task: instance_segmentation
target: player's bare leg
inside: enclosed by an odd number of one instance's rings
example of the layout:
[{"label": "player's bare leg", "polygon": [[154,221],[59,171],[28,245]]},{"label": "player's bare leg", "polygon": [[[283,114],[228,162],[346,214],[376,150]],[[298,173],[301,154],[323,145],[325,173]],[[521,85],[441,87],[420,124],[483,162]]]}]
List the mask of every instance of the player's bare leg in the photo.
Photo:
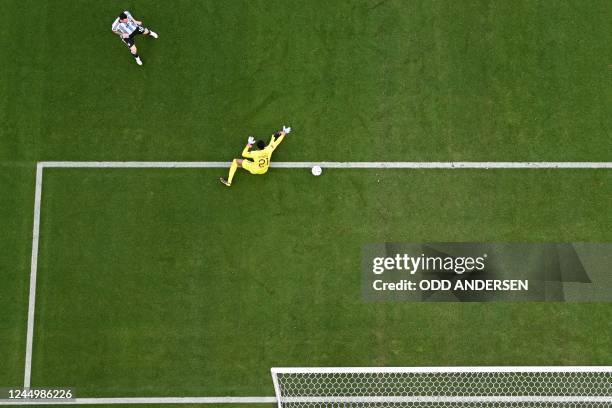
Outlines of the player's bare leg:
[{"label": "player's bare leg", "polygon": [[133,57],[135,58],[136,62],[138,65],[142,65],[143,64],[137,52],[137,49],[135,45],[133,45],[130,47],[130,51]]},{"label": "player's bare leg", "polygon": [[237,170],[237,168],[242,167],[242,159],[234,159],[230,167],[228,178],[226,179],[222,177],[220,178],[220,182],[228,187],[231,186],[232,181]]},{"label": "player's bare leg", "polygon": [[147,28],[144,28],[144,32],[143,35],[149,35],[154,38],[157,39],[159,37],[158,34]]}]

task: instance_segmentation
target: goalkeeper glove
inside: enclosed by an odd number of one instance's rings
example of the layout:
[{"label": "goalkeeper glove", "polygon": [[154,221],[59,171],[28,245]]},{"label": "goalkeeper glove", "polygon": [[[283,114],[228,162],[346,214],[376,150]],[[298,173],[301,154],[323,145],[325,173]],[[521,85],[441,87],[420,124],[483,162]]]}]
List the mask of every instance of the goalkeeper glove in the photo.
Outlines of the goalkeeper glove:
[{"label": "goalkeeper glove", "polygon": [[255,138],[253,136],[249,136],[248,139],[248,145],[252,145],[255,144]]},{"label": "goalkeeper glove", "polygon": [[289,134],[291,131],[292,130],[291,127],[287,127],[283,125],[283,128],[282,129],[284,133]]}]

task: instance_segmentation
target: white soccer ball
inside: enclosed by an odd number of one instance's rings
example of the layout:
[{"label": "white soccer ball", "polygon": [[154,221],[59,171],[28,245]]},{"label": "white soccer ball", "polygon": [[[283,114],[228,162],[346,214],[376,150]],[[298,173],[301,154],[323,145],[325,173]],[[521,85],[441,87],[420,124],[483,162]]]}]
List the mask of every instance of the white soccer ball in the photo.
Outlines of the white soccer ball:
[{"label": "white soccer ball", "polygon": [[322,174],[322,170],[320,166],[313,166],[311,170],[312,174],[315,176],[320,176]]}]

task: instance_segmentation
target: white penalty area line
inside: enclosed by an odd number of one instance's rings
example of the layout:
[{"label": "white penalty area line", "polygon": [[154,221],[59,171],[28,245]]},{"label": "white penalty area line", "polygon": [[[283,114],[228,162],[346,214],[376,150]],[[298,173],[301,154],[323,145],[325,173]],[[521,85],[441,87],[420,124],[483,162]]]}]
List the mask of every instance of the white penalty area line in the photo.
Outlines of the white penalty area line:
[{"label": "white penalty area line", "polygon": [[43,175],[43,165],[39,162],[37,165],[35,191],[34,215],[33,226],[31,264],[29,296],[27,328],[25,362],[24,383],[24,387],[29,389],[31,380],[31,371],[34,325],[35,300],[36,290],[37,269],[40,225],[40,217]]},{"label": "white penalty area line", "polygon": [[277,397],[122,397],[117,398],[78,398],[66,400],[55,399],[49,400],[0,400],[0,405],[88,405],[103,404],[107,405],[116,404],[265,404],[277,404]]},{"label": "white penalty area line", "polygon": [[[317,165],[323,168],[346,169],[612,169],[612,162],[468,162],[464,161],[452,162],[324,162],[271,162],[271,168],[310,168]],[[39,166],[51,168],[228,168],[231,162],[147,162],[133,161],[121,162],[111,161],[107,162],[99,161],[82,162],[78,161],[50,161],[46,162],[38,162]]]},{"label": "white penalty area line", "polygon": [[[114,161],[43,161],[37,163],[34,210],[30,282],[28,311],[26,345],[24,377],[24,388],[29,388],[31,384],[31,374],[35,311],[36,287],[42,191],[44,168],[228,168],[231,162],[151,162],[129,161],[122,162]],[[271,164],[271,168],[310,168],[314,166],[319,166],[325,169],[612,169],[612,162],[467,162],[463,161],[453,162],[324,162],[275,162]]]}]

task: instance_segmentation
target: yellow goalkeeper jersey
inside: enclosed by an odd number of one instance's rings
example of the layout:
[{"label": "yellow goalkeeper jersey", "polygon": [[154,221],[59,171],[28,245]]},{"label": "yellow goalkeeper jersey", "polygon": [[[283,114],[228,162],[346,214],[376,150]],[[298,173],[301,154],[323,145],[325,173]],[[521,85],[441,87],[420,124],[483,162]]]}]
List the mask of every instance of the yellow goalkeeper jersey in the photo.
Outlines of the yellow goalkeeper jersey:
[{"label": "yellow goalkeeper jersey", "polygon": [[276,147],[281,143],[284,138],[284,135],[276,138],[273,134],[270,143],[262,150],[258,150],[250,151],[248,144],[242,152],[242,156],[253,160],[253,164],[245,166],[246,162],[243,162],[243,167],[254,174],[261,174],[266,173],[269,167],[272,154]]}]

